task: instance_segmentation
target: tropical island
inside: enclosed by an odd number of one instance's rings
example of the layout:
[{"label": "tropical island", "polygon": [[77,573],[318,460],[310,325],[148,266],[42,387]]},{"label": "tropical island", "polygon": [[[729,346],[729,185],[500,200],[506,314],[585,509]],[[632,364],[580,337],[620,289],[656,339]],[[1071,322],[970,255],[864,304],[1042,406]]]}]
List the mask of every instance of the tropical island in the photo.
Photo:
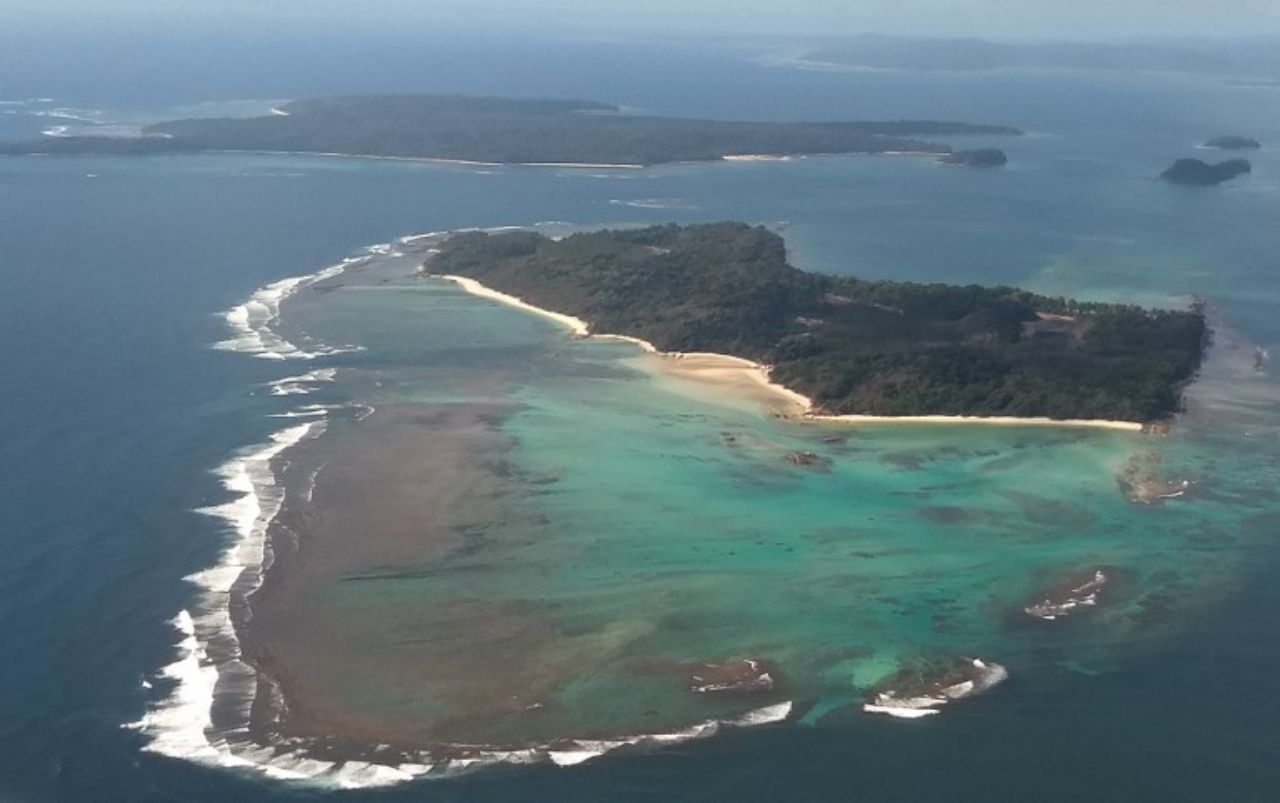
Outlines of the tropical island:
[{"label": "tropical island", "polygon": [[1256,139],[1249,137],[1237,135],[1222,135],[1211,138],[1204,143],[1204,147],[1223,150],[1257,150],[1261,148],[1261,143]]},{"label": "tropical island", "polygon": [[936,137],[979,135],[1017,136],[1022,132],[1009,126],[938,121],[832,122],[760,122],[626,115],[616,106],[591,101],[510,99],[433,95],[369,95],[293,101],[261,117],[185,119],[148,125],[138,137],[53,136],[30,142],[0,144],[0,154],[148,154],[217,151],[285,152],[508,164],[574,164],[638,166],[672,162],[717,160],[743,154],[775,156],[864,153],[897,153],[948,154],[952,147],[932,141]]},{"label": "tropical island", "polygon": [[864,280],[802,271],[788,264],[783,238],[767,229],[736,222],[578,233],[556,241],[531,231],[459,233],[445,240],[423,266],[424,273],[462,278],[536,306],[580,319],[590,331],[631,337],[665,353],[718,353],[769,366],[769,380],[809,399],[814,414],[898,416],[939,415],[1148,422],[1179,410],[1182,387],[1197,371],[1208,332],[1200,311],[1170,311],[1045,297],[1014,288]]},{"label": "tropical island", "polygon": [[1231,159],[1214,164],[1191,158],[1184,158],[1178,160],[1161,174],[1161,178],[1172,183],[1193,186],[1213,186],[1251,172],[1252,168],[1251,163],[1244,159]]}]

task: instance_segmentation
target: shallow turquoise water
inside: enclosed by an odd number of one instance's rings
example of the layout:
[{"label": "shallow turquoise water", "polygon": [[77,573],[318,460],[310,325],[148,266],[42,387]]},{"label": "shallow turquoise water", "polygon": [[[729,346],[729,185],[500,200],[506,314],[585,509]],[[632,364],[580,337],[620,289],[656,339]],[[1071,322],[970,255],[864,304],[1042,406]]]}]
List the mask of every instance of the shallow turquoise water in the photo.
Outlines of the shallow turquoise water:
[{"label": "shallow turquoise water", "polygon": [[[494,509],[482,513],[475,547],[428,563],[390,589],[337,586],[323,597],[335,616],[377,605],[447,610],[453,605],[484,606],[550,632],[514,659],[560,678],[537,702],[554,712],[489,724],[470,738],[533,743],[564,736],[601,737],[669,731],[780,700],[795,700],[809,725],[857,709],[870,689],[904,666],[931,659],[970,655],[1002,663],[1025,685],[1060,670],[1094,675],[1158,649],[1213,607],[1246,568],[1246,556],[1267,534],[1246,525],[1247,517],[1275,505],[1249,456],[1197,441],[1224,423],[1215,411],[1165,437],[1099,430],[987,425],[821,425],[787,421],[712,387],[647,371],[636,347],[603,341],[572,341],[557,325],[426,279],[361,289],[358,270],[348,285],[292,309],[321,340],[367,343],[360,366],[416,366],[391,395],[358,397],[369,404],[412,401],[426,409],[470,400],[441,391],[452,373],[475,370],[468,355],[490,367],[520,365],[503,396],[519,406],[498,425],[515,446],[503,455],[506,490]],[[684,665],[751,657],[776,666],[781,688],[762,697],[708,699],[687,693]],[[1103,566],[1114,580],[1101,608],[1066,622],[1038,622],[1021,611],[1058,581]],[[1116,480],[1132,457],[1159,456],[1162,475],[1193,480],[1192,498],[1145,506],[1125,499]],[[382,704],[428,716],[453,711],[448,687],[417,701],[387,692]],[[800,450],[830,459],[829,468],[796,467],[785,459]],[[492,644],[476,637],[478,667],[491,658]],[[440,643],[452,661],[470,645],[449,640]],[[355,683],[350,692],[375,709],[379,704]],[[382,649],[393,650],[406,633],[391,630]]]}]

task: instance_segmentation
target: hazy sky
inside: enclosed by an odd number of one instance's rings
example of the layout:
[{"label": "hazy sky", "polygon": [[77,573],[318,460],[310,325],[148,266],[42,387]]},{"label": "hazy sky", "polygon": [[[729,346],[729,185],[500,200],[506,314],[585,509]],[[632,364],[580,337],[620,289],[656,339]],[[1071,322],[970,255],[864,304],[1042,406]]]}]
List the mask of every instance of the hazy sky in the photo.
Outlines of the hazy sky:
[{"label": "hazy sky", "polygon": [[271,24],[312,22],[459,26],[483,25],[575,34],[614,34],[667,32],[761,34],[830,34],[875,32],[939,36],[980,36],[994,38],[1115,38],[1141,36],[1225,36],[1280,33],[1280,0],[979,0],[203,0],[0,0],[0,22],[7,15],[83,21],[105,15],[135,22],[141,18],[171,22],[256,23]]}]

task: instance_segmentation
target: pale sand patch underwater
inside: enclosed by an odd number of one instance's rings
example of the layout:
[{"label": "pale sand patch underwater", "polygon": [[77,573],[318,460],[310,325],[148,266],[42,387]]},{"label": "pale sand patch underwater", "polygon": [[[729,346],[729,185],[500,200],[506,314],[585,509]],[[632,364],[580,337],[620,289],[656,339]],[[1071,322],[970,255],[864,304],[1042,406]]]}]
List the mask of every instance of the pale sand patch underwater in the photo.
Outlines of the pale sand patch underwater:
[{"label": "pale sand patch underwater", "polygon": [[474,279],[453,275],[435,275],[435,277],[453,282],[469,293],[548,318],[568,328],[574,336],[620,340],[636,344],[651,356],[636,363],[646,370],[704,383],[721,391],[729,391],[740,397],[750,399],[779,414],[808,421],[828,423],[914,423],[1019,425],[1097,428],[1141,432],[1145,425],[1140,422],[1093,419],[1057,419],[1037,417],[950,415],[921,415],[893,416],[850,414],[832,415],[814,412],[815,407],[811,399],[770,379],[768,366],[737,356],[706,352],[661,352],[649,341],[625,335],[592,333],[587,322],[577,317],[535,306],[517,297],[495,290]]}]

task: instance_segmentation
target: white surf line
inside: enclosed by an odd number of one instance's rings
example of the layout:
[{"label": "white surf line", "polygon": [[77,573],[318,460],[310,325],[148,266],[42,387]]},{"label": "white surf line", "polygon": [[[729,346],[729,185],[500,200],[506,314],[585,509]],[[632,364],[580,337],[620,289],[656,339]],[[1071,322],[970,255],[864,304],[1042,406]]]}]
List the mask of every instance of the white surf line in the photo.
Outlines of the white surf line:
[{"label": "white surf line", "polygon": [[304,405],[295,409],[279,413],[269,414],[269,418],[280,418],[284,419],[297,418],[314,418],[327,416],[329,412],[339,409],[346,409],[350,405],[338,404],[333,404],[327,405],[316,404],[312,405]]},{"label": "white surf line", "polygon": [[[274,459],[298,443],[323,431],[325,422],[315,421],[290,427],[272,434],[268,442],[245,450],[216,469],[224,488],[236,496],[227,502],[198,511],[222,521],[232,537],[215,566],[185,578],[201,590],[194,614],[184,608],[172,622],[182,635],[175,661],[159,670],[159,676],[174,683],[167,697],[153,703],[141,720],[126,726],[140,731],[150,738],[143,750],[213,766],[226,767],[247,767],[256,765],[233,752],[226,739],[213,733],[212,710],[219,680],[229,674],[253,679],[254,671],[243,663],[230,611],[233,588],[244,579],[249,580],[248,594],[258,587],[267,553],[267,531],[283,502],[283,490],[278,486],[271,464]],[[227,655],[215,661],[209,654],[210,641],[216,640]],[[267,774],[279,778],[298,777],[282,768],[266,768]],[[246,719],[253,695],[251,690],[236,690],[247,698],[241,708]]]},{"label": "white surf line", "polygon": [[710,720],[699,723],[680,731],[663,734],[653,734],[617,739],[589,740],[572,740],[567,747],[547,751],[548,759],[560,766],[570,766],[578,764],[624,746],[635,745],[645,745],[657,747],[714,736],[722,727],[750,727],[783,722],[791,715],[793,704],[790,700],[753,710],[739,716],[720,720]]},{"label": "white surf line", "polygon": [[982,694],[1007,680],[1009,671],[1002,665],[971,658],[971,664],[975,672],[974,677],[949,686],[937,689],[935,693],[911,697],[898,697],[893,690],[877,694],[874,700],[863,705],[864,712],[882,714],[901,719],[915,719],[938,714],[941,708],[955,701]]},{"label": "white surf line", "polygon": [[251,354],[262,359],[313,359],[318,357],[361,350],[358,346],[331,347],[324,346],[312,351],[303,350],[277,334],[272,328],[279,318],[281,303],[300,289],[339,275],[351,265],[365,261],[368,256],[350,258],[312,274],[282,279],[258,289],[247,300],[224,313],[223,318],[233,331],[233,337],[214,344],[214,349]]},{"label": "white surf line", "polygon": [[644,164],[621,163],[585,163],[563,162],[523,162],[514,164],[518,166],[527,167],[589,169],[632,170],[642,170],[646,168]]},{"label": "white surf line", "polygon": [[321,368],[301,375],[285,377],[267,383],[272,396],[306,395],[312,393],[315,385],[334,381],[337,372],[337,368]]},{"label": "white surf line", "polygon": [[[232,599],[249,596],[261,585],[262,576],[271,559],[267,531],[285,501],[272,462],[298,443],[324,433],[328,413],[341,405],[308,405],[273,417],[315,419],[273,433],[267,443],[245,449],[216,469],[225,490],[235,496],[225,503],[197,511],[221,520],[233,536],[216,565],[185,578],[201,590],[194,611],[183,609],[172,622],[182,636],[175,660],[157,673],[174,685],[166,698],[153,702],[140,721],[126,725],[150,738],[143,750],[217,767],[251,769],[277,779],[308,779],[340,769],[336,764],[295,756],[275,756],[275,749],[245,742],[232,732],[216,733],[212,721],[213,706],[218,700],[220,682],[239,686],[225,692],[238,710],[239,730],[247,729],[257,681],[256,671],[244,662],[231,614]],[[219,348],[276,359],[317,357],[340,351],[303,352],[271,331],[282,301],[299,288],[338,275],[349,266],[366,260],[368,256],[351,258],[310,275],[279,280],[260,289],[249,300],[226,313],[225,319],[239,337],[217,344]],[[323,368],[267,383],[273,395],[309,394],[312,385],[334,380],[335,368]],[[389,244],[365,250],[372,255],[397,255]],[[380,769],[359,773],[380,780]]]},{"label": "white surf line", "polygon": [[351,789],[385,787],[425,777],[448,777],[490,765],[550,763],[564,768],[577,765],[625,746],[663,747],[713,736],[725,727],[756,727],[785,721],[794,709],[790,700],[746,712],[738,716],[704,721],[677,731],[600,739],[561,739],[550,745],[504,750],[464,745],[448,746],[447,756],[435,757],[425,751],[412,756],[415,760],[393,764],[359,760],[335,761],[309,758],[304,748],[291,750],[245,741],[232,743],[214,732],[210,714],[222,666],[210,661],[206,642],[199,637],[202,626],[184,609],[173,622],[182,636],[176,660],[159,671],[158,676],[176,684],[168,697],[152,706],[140,721],[125,726],[140,731],[152,740],[142,749],[208,766],[254,772],[277,780],[300,781],[327,787]]}]

